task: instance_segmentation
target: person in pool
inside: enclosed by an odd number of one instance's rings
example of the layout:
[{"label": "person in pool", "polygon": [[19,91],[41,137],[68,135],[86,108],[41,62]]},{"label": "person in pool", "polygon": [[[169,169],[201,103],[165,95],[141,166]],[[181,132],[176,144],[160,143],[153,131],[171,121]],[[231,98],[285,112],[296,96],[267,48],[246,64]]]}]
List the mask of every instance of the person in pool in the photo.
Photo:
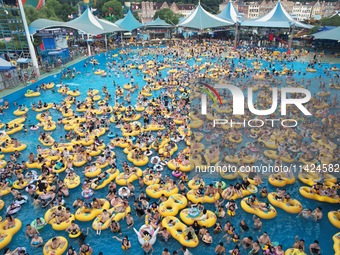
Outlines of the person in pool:
[{"label": "person in pool", "polygon": [[226,255],[226,250],[225,250],[223,242],[219,242],[219,244],[215,249],[215,251],[214,251],[216,255]]},{"label": "person in pool", "polygon": [[299,247],[302,247],[303,252],[305,249],[304,244],[305,246],[305,242],[304,239],[300,239],[300,241],[298,236],[296,236],[295,239],[295,243],[293,244],[293,248],[299,249]]},{"label": "person in pool", "polygon": [[254,215],[253,214],[254,229],[254,230],[258,230],[260,232],[262,228],[262,223],[260,218]]},{"label": "person in pool", "polygon": [[261,245],[267,245],[271,243],[271,240],[266,231],[265,233],[264,231],[263,236],[262,234],[258,240]]},{"label": "person in pool", "polygon": [[66,242],[62,240],[58,237],[54,237],[52,240],[52,241],[47,247],[47,249],[49,249],[53,251],[56,251],[56,249],[64,247],[65,244],[66,246]]},{"label": "person in pool", "polygon": [[39,233],[36,228],[30,226],[32,225],[28,224],[27,223],[26,228],[25,234],[26,238],[30,237],[28,238],[33,238],[35,234],[39,234]]},{"label": "person in pool", "polygon": [[213,239],[208,230],[207,230],[205,234],[203,235],[202,240],[206,245],[211,245],[211,244],[213,241]]},{"label": "person in pool", "polygon": [[248,249],[252,246],[253,242],[253,240],[252,236],[247,236],[249,237],[244,237],[241,242],[242,246],[244,249]]},{"label": "person in pool", "polygon": [[80,255],[92,255],[93,251],[92,248],[87,244],[85,243],[81,245],[79,252]]},{"label": "person in pool", "polygon": [[297,217],[301,216],[300,215],[305,219],[310,219],[314,218],[314,214],[313,216],[312,211],[311,209],[305,209],[301,211]]},{"label": "person in pool", "polygon": [[128,236],[124,236],[123,239],[121,239],[115,236],[111,237],[115,239],[120,242],[121,242],[121,246],[122,244],[121,248],[124,250],[127,250],[131,248],[131,243],[129,239],[128,240]]},{"label": "person in pool", "polygon": [[322,208],[318,206],[312,213],[313,217],[314,215],[315,221],[317,221],[321,220],[323,216],[322,212]]},{"label": "person in pool", "polygon": [[46,222],[42,222],[40,218],[37,218],[36,221],[36,226],[37,228],[42,227],[46,225]]},{"label": "person in pool", "polygon": [[35,233],[31,241],[31,246],[35,248],[36,248],[43,245],[44,242],[43,241],[42,237],[40,236],[36,233]]},{"label": "person in pool", "polygon": [[277,255],[284,255],[284,250],[282,249],[282,245],[280,244],[274,248],[274,254]]},{"label": "person in pool", "polygon": [[152,245],[148,242],[146,242],[142,245],[142,249],[144,250],[144,255],[152,255],[154,251],[154,249]]},{"label": "person in pool", "polygon": [[309,247],[310,254],[314,255],[318,255],[321,254],[321,249],[319,245],[319,243],[316,239]]},{"label": "person in pool", "polygon": [[76,224],[74,220],[71,222],[71,224],[65,231],[72,235],[76,235],[80,230],[80,227]]},{"label": "person in pool", "polygon": [[77,255],[76,251],[75,250],[72,246],[69,246],[68,250],[66,254],[67,255]]}]

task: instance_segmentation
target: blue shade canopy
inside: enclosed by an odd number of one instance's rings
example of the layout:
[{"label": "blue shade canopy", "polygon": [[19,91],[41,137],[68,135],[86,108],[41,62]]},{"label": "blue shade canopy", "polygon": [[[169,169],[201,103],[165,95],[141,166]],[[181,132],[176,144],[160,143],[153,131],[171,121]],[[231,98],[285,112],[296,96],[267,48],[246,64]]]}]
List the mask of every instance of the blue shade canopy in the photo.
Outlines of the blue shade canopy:
[{"label": "blue shade canopy", "polygon": [[0,59],[0,71],[7,71],[17,68],[14,66],[9,62],[1,58]]},{"label": "blue shade canopy", "polygon": [[154,20],[146,23],[143,25],[148,28],[148,27],[163,28],[169,28],[174,27],[163,20],[158,17],[156,17],[158,18]]},{"label": "blue shade canopy", "polygon": [[313,34],[315,40],[316,39],[324,39],[340,41],[340,27],[336,27],[336,28],[329,30],[320,32]]},{"label": "blue shade canopy", "polygon": [[98,18],[93,15],[88,7],[83,14],[77,18],[73,20],[66,22],[62,22],[44,19],[39,19],[32,22],[29,27],[30,34],[35,34],[38,30],[56,27],[65,27],[75,29],[83,32],[90,35],[96,35],[115,32],[122,31],[126,31],[118,26],[111,22],[104,20]]},{"label": "blue shade canopy", "polygon": [[225,20],[210,13],[203,9],[203,7],[199,4],[195,10],[187,17],[178,24],[179,27],[184,27],[196,29],[201,30],[212,28],[227,26],[233,25],[233,23],[229,21]]},{"label": "blue shade canopy", "polygon": [[301,22],[294,20],[291,16],[283,7],[279,1],[273,9],[267,14],[260,18],[252,20],[248,20],[241,22],[242,27],[243,26],[258,27],[270,27],[285,28],[289,28],[293,26],[311,29],[313,26],[305,24]]},{"label": "blue shade canopy", "polygon": [[126,31],[132,31],[138,28],[143,27],[143,24],[138,21],[133,15],[131,12],[131,10],[129,10],[125,17],[122,19],[116,21],[115,24],[120,27]]},{"label": "blue shade canopy", "polygon": [[225,8],[224,8],[222,12],[216,16],[222,19],[226,20],[233,23],[236,23],[238,19],[237,18],[239,15],[238,11],[235,8],[231,1],[230,0]]}]

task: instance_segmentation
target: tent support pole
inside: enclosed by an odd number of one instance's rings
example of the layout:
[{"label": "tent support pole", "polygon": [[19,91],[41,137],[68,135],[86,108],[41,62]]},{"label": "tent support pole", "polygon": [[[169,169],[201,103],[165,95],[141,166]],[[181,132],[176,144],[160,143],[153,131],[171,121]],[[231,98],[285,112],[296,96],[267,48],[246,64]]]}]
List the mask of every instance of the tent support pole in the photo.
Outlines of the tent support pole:
[{"label": "tent support pole", "polygon": [[21,0],[18,0],[19,7],[25,31],[27,41],[31,58],[33,66],[34,66],[36,76],[40,76],[40,74],[39,67],[35,50],[33,44],[31,40],[29,31],[27,23],[26,16],[24,10],[23,5]]},{"label": "tent support pole", "polygon": [[234,46],[234,50],[236,50],[238,42],[239,27],[239,23],[237,21],[235,24],[235,33]]},{"label": "tent support pole", "polygon": [[91,47],[89,43],[89,34],[87,34],[87,39],[88,53],[89,58],[91,55]]},{"label": "tent support pole", "polygon": [[291,31],[289,36],[288,45],[287,54],[289,54],[290,56],[291,52],[292,43],[293,39],[295,30],[295,26],[293,25],[292,24]]},{"label": "tent support pole", "polygon": [[108,47],[107,38],[107,34],[105,34],[105,47],[107,52],[107,45]]}]

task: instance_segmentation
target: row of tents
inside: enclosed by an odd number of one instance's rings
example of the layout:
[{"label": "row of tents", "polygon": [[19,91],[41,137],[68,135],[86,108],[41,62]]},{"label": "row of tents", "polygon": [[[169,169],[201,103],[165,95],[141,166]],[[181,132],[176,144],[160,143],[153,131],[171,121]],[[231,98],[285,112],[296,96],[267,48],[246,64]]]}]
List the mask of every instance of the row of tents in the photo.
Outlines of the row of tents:
[{"label": "row of tents", "polygon": [[[240,16],[231,1],[220,14],[214,15],[206,11],[199,3],[195,10],[188,16],[179,22],[178,27],[185,27],[198,30],[202,30],[219,27],[232,26],[237,23],[241,26],[262,27],[289,28],[293,26],[304,28],[311,28],[312,26],[302,23],[293,19],[283,7],[279,1],[273,9],[266,15],[258,19],[241,21]],[[44,19],[38,19],[30,24],[30,33],[33,34],[38,30],[55,27],[67,27],[76,29],[88,34],[94,35],[122,31],[131,31],[143,27],[169,28],[173,26],[158,18],[150,22],[143,24],[136,19],[130,10],[124,18],[113,23],[103,19],[100,19],[94,16],[89,9],[87,9],[82,15],[75,19],[67,22],[61,22]]]},{"label": "row of tents", "polygon": [[[285,10],[280,1],[276,5],[269,13],[257,19],[241,21],[241,17],[233,5],[230,0],[228,4],[220,14],[214,15],[206,11],[199,3],[196,9],[188,16],[179,22],[178,27],[184,27],[199,30],[221,27],[232,26],[236,24],[240,26],[251,27],[287,28],[297,27],[309,29],[313,27],[313,26],[297,21]],[[150,22],[143,24],[136,19],[130,10],[124,18],[113,23],[104,19],[99,19],[92,14],[88,7],[82,15],[75,19],[67,22],[62,22],[44,19],[39,19],[31,23],[29,27],[30,34],[34,35],[38,30],[57,27],[66,27],[75,29],[81,31],[86,34],[92,35],[96,35],[117,32],[132,31],[138,28],[170,28],[174,26],[167,23],[159,18]],[[340,29],[339,27],[332,30],[315,34],[315,38],[322,39],[340,40]]]}]

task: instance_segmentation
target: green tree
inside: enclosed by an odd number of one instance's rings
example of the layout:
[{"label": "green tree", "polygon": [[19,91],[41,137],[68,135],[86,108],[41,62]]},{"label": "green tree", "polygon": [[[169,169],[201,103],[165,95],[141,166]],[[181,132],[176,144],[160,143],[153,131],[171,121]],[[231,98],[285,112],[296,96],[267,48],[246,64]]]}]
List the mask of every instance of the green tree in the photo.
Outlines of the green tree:
[{"label": "green tree", "polygon": [[133,14],[134,17],[140,22],[141,22],[140,17],[139,19],[138,11],[134,11]]},{"label": "green tree", "polygon": [[318,32],[319,28],[318,24],[317,26],[315,26],[311,29],[309,30],[309,34],[313,34]]},{"label": "green tree", "polygon": [[65,0],[65,2],[61,4],[59,1],[55,0],[47,0],[45,6],[43,7],[46,7],[54,12],[56,17],[59,19],[57,20],[67,21],[68,19],[68,15],[72,14],[72,13],[76,12],[76,8],[72,6],[67,2]]},{"label": "green tree", "polygon": [[176,25],[178,24],[180,15],[174,13],[172,10],[165,8],[160,10],[155,13],[154,18],[155,20],[158,17],[163,20],[170,24]]},{"label": "green tree", "polygon": [[94,8],[95,8],[99,10],[101,10],[103,6],[107,1],[105,0],[96,0],[94,5],[93,4]]},{"label": "green tree", "polygon": [[[207,11],[211,13],[216,14],[219,12],[219,4],[223,2],[220,0],[201,0],[201,4],[203,8],[207,10]],[[196,2],[195,4],[197,4]]]},{"label": "green tree", "polygon": [[38,11],[39,17],[40,18],[54,20],[61,21],[61,20],[56,14],[54,10],[54,9],[49,8],[46,4],[45,6],[44,6]]},{"label": "green tree", "polygon": [[117,19],[121,18],[123,15],[122,9],[122,5],[119,1],[115,0],[110,0],[103,5],[101,9],[102,13],[106,16],[114,15]]},{"label": "green tree", "polygon": [[39,14],[37,10],[36,11],[35,7],[29,5],[25,5],[24,8],[25,13],[27,22],[29,24],[33,22],[33,21],[38,19],[39,18]]},{"label": "green tree", "polygon": [[332,17],[327,17],[320,20],[320,24],[323,26],[340,26],[340,16],[338,15],[336,15]]}]

